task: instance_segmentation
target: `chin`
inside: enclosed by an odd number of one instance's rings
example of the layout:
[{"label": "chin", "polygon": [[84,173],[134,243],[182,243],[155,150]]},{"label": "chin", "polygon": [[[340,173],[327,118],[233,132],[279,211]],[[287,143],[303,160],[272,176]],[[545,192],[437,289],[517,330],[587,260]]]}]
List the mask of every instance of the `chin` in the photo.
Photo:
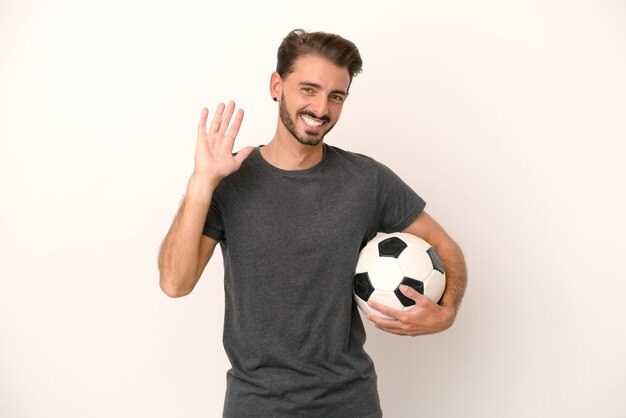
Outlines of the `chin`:
[{"label": "chin", "polygon": [[296,140],[300,143],[304,145],[312,146],[316,146],[323,142],[324,136],[322,135],[311,137],[310,135],[306,135],[305,139],[303,136],[296,137]]}]

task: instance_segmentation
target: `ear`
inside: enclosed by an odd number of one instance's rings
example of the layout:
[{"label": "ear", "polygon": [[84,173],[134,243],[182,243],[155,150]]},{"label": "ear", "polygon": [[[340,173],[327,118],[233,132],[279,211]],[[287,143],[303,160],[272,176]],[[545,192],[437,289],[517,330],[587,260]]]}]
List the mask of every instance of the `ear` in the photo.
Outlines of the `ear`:
[{"label": "ear", "polygon": [[282,79],[280,75],[276,72],[271,73],[270,82],[270,93],[271,97],[275,97],[279,99],[279,101],[282,96]]}]

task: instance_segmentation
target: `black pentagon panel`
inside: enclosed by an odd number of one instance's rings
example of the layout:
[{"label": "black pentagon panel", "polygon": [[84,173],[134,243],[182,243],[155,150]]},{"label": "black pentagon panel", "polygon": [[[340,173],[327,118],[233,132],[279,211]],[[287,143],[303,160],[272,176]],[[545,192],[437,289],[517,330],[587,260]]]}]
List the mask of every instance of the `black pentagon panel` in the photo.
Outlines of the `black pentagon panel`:
[{"label": "black pentagon panel", "polygon": [[396,296],[404,307],[407,307],[415,305],[415,301],[411,299],[406,297],[399,289],[398,287],[394,292]]},{"label": "black pentagon panel", "polygon": [[400,255],[408,245],[403,241],[399,238],[395,237],[391,237],[382,241],[378,244],[379,256],[384,257],[391,257],[398,258]]},{"label": "black pentagon panel", "polygon": [[363,273],[359,273],[355,275],[354,280],[354,291],[357,296],[363,300],[367,301],[375,289],[372,285],[367,273],[367,272]]},{"label": "black pentagon panel", "polygon": [[421,281],[414,279],[406,277],[402,280],[401,284],[403,284],[412,288],[421,294],[424,294],[424,283]]},{"label": "black pentagon panel", "polygon": [[434,269],[444,274],[445,271],[444,266],[439,256],[435,250],[432,247],[427,250],[427,252],[432,262],[433,266]]},{"label": "black pentagon panel", "polygon": [[[408,286],[412,288],[421,294],[425,293],[424,292],[424,285],[421,281],[405,277],[401,283]],[[415,301],[407,297],[402,293],[398,287],[394,292],[397,297],[400,301],[404,307],[406,307],[415,305]]]}]

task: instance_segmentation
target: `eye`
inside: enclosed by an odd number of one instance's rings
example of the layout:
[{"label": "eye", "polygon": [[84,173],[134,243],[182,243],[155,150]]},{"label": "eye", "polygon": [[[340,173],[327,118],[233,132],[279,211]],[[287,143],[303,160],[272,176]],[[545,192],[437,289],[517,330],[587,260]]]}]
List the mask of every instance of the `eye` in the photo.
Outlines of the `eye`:
[{"label": "eye", "polygon": [[307,93],[313,93],[314,91],[315,90],[311,87],[302,87],[302,89],[301,90]]},{"label": "eye", "polygon": [[344,98],[343,96],[339,95],[331,95],[331,100],[335,101],[335,102],[339,103],[343,102]]}]

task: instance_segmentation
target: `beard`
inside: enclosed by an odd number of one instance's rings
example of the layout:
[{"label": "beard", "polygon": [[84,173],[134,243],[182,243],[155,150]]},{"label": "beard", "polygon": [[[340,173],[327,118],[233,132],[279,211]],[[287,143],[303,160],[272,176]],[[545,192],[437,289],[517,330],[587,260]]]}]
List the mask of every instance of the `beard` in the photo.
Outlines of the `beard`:
[{"label": "beard", "polygon": [[[334,124],[324,131],[316,132],[306,130],[302,133],[297,132],[294,120],[289,114],[286,104],[284,94],[281,97],[279,108],[279,112],[280,118],[285,127],[298,142],[304,145],[315,146],[321,143],[325,135],[332,130],[335,125]],[[326,115],[319,117],[311,112],[303,110],[296,113],[296,117],[301,114],[322,120],[326,123],[330,121],[329,117]]]}]

